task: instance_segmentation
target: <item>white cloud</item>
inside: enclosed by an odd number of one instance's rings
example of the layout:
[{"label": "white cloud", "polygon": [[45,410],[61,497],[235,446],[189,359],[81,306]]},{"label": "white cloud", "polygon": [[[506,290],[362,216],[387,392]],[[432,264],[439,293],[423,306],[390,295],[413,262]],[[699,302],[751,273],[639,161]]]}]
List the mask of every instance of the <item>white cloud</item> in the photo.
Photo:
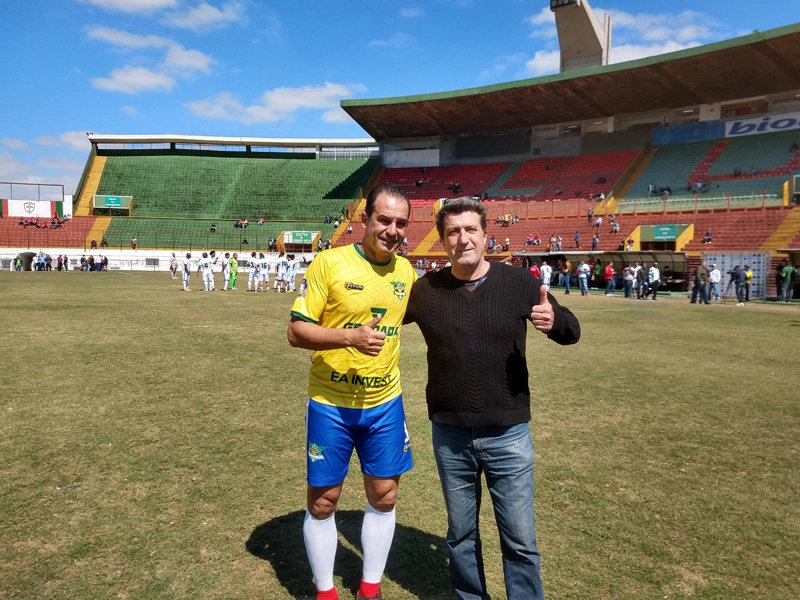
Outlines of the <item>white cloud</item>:
[{"label": "white cloud", "polygon": [[401,10],[401,16],[407,18],[415,18],[424,16],[425,13],[424,10],[417,8],[409,8]]},{"label": "white cloud", "polygon": [[17,139],[8,137],[4,137],[2,140],[3,145],[8,148],[15,149],[28,149],[28,144],[22,140]]},{"label": "white cloud", "polygon": [[36,138],[36,143],[41,146],[52,147],[57,147],[68,146],[73,150],[79,152],[87,152],[91,149],[91,144],[87,136],[85,131],[70,131],[64,133],[57,137],[53,136],[41,136]]},{"label": "white cloud", "polygon": [[619,46],[612,46],[610,57],[610,63],[619,63],[662,54],[699,46],[700,42],[694,42],[687,44],[683,44],[673,41],[668,41],[662,44],[639,45],[633,44],[627,44]]},{"label": "white cloud", "polygon": [[23,183],[35,181],[32,175],[35,167],[32,164],[19,161],[13,157],[11,153],[4,151],[0,153],[0,179],[4,181],[19,182]]},{"label": "white cloud", "polygon": [[478,79],[484,81],[498,77],[502,75],[512,66],[520,63],[524,61],[526,57],[523,53],[518,53],[511,55],[502,55],[495,58],[493,65],[489,68],[483,69],[479,74]]},{"label": "white cloud", "polygon": [[87,34],[89,38],[128,48],[145,48],[149,47],[156,48],[167,47],[175,43],[173,40],[154,35],[142,35],[134,34],[121,30],[98,26],[94,26],[87,29]]},{"label": "white cloud", "polygon": [[528,18],[528,20],[531,24],[535,26],[548,25],[554,25],[556,20],[555,18],[555,14],[551,11],[549,7],[543,7],[539,13]]},{"label": "white cloud", "polygon": [[560,66],[560,51],[546,51],[540,50],[535,53],[534,57],[526,61],[523,73],[524,76],[535,77],[552,73],[558,73]]},{"label": "white cloud", "polygon": [[133,106],[127,105],[121,107],[121,111],[125,113],[126,115],[131,116],[135,116],[139,114],[139,112],[137,108]]},{"label": "white cloud", "polygon": [[[677,14],[666,13],[656,14],[646,14],[642,13],[634,15],[620,10],[611,9],[607,11],[611,17],[615,36],[619,36],[624,43],[647,42],[655,42],[664,43],[670,41],[684,43],[715,40],[724,37],[725,33],[721,31],[720,24],[709,15],[695,11],[687,10]],[[627,39],[631,35],[635,39]]]},{"label": "white cloud", "polygon": [[143,13],[147,14],[162,10],[175,8],[178,4],[178,0],[81,0],[82,2],[94,5],[110,11],[116,11],[130,13]]},{"label": "white cloud", "polygon": [[108,78],[92,78],[92,85],[96,88],[111,91],[116,91],[131,94],[137,94],[144,91],[170,91],[176,82],[172,77],[163,73],[158,73],[146,68],[126,66],[121,69],[114,69]]},{"label": "white cloud", "polygon": [[85,165],[85,161],[81,161],[60,157],[50,156],[52,157],[44,157],[39,160],[37,164],[41,167],[48,170],[61,171],[70,173],[73,172],[80,172]]},{"label": "white cloud", "polygon": [[170,46],[162,66],[165,71],[176,73],[182,75],[189,75],[196,71],[198,71],[208,74],[210,71],[209,67],[214,61],[211,57],[198,50],[186,50],[183,46],[177,45]]},{"label": "white cloud", "polygon": [[323,122],[330,123],[352,123],[353,121],[349,114],[340,107],[330,109],[324,113],[321,118]]},{"label": "white cloud", "polygon": [[415,38],[409,34],[405,33],[395,33],[392,37],[387,40],[373,40],[368,43],[369,46],[376,47],[387,47],[402,48],[414,45],[416,42]]},{"label": "white cloud", "polygon": [[174,13],[163,17],[162,22],[167,25],[198,31],[240,21],[244,18],[244,5],[237,1],[232,1],[224,4],[221,9],[203,2],[187,11]]},{"label": "white cloud", "polygon": [[62,142],[56,137],[50,136],[40,136],[35,139],[35,141],[38,145],[50,147],[54,147],[61,146]]},{"label": "white cloud", "polygon": [[[85,162],[66,159],[62,161],[55,157],[45,156],[36,163],[18,161],[10,152],[0,152],[0,180],[22,183],[51,183],[64,185],[64,193],[71,193],[75,190],[84,166]],[[47,173],[48,170],[60,171],[58,174]]]},{"label": "white cloud", "polygon": [[246,124],[291,121],[298,110],[321,109],[326,111],[322,117],[325,122],[339,122],[340,116],[334,112],[339,106],[339,101],[343,98],[352,97],[355,93],[367,91],[362,84],[350,84],[346,85],[327,82],[323,85],[292,88],[278,88],[264,92],[261,98],[261,103],[246,106],[237,100],[228,92],[222,93],[212,99],[190,102],[186,104],[190,111],[197,116],[205,118],[238,121]]},{"label": "white cloud", "polygon": [[58,138],[75,151],[82,152],[88,152],[91,148],[91,143],[89,140],[85,131],[73,131],[64,133]]}]

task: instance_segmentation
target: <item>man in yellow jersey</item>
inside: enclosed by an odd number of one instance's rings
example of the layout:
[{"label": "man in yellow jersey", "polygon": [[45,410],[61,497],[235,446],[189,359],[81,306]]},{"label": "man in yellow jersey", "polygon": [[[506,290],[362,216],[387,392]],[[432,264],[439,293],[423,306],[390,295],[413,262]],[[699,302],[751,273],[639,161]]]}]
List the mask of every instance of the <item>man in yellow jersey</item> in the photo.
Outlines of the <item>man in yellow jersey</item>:
[{"label": "man in yellow jersey", "polygon": [[380,585],[395,527],[395,506],[400,475],[412,467],[411,447],[405,422],[398,368],[400,329],[416,274],[408,261],[395,255],[405,236],[411,206],[403,190],[393,186],[380,186],[370,191],[361,220],[365,227],[363,242],[320,252],[309,267],[292,308],[288,337],[292,346],[314,350],[309,382],[306,423],[307,441],[307,511],[303,528],[305,544],[317,588],[316,600],[335,600],[339,597],[332,578],[337,539],[334,513],[354,448],[360,459],[367,500],[361,537],[364,558],[361,583],[356,598],[362,600],[381,600]]}]

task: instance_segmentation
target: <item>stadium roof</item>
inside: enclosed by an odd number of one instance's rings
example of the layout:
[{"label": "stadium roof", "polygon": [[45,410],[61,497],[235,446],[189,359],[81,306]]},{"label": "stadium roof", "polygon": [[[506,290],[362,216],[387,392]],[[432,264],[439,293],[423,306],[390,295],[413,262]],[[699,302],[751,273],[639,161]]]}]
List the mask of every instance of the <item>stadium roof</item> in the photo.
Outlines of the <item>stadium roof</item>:
[{"label": "stadium roof", "polygon": [[93,144],[131,144],[164,143],[193,144],[225,146],[239,146],[294,147],[314,147],[318,146],[333,147],[360,147],[376,145],[376,140],[369,138],[333,139],[317,138],[266,138],[244,137],[207,136],[168,134],[142,135],[128,135],[98,134],[91,132],[87,132],[87,136]]},{"label": "stadium roof", "polygon": [[342,100],[341,107],[375,139],[421,137],[437,135],[499,132],[540,125],[563,123],[704,104],[709,104],[784,92],[800,88],[800,23],[725,41],[638,60],[501,84],[440,93],[377,99]]}]

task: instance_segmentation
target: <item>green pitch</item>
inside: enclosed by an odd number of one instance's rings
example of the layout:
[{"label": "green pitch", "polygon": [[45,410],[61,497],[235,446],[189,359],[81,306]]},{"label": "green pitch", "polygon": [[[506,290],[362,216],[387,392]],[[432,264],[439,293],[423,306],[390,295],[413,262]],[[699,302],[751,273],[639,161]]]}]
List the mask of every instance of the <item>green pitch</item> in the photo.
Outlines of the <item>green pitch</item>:
[{"label": "green pitch", "polygon": [[[0,598],[53,599],[133,598],[264,599],[314,598],[300,533],[305,500],[304,399],[310,352],[290,348],[285,338],[291,295],[246,293],[246,274],[240,274],[239,292],[202,293],[198,277],[187,294],[165,273],[0,273],[0,281]],[[782,305],[692,306],[682,299],[636,302],[620,298],[561,296],[582,321],[583,341],[563,349],[532,330],[528,338],[534,418],[531,425],[536,453],[536,518],[548,599],[796,599],[800,558],[800,310]],[[416,465],[401,481],[397,532],[383,587],[386,600],[451,598],[444,544],[446,519],[432,454],[424,400],[425,348],[418,330],[411,325],[402,332],[404,393]],[[351,598],[360,576],[359,535],[364,498],[355,460],[340,505],[336,577],[342,598]],[[489,585],[493,598],[504,598],[501,558],[487,493],[482,518]]]}]

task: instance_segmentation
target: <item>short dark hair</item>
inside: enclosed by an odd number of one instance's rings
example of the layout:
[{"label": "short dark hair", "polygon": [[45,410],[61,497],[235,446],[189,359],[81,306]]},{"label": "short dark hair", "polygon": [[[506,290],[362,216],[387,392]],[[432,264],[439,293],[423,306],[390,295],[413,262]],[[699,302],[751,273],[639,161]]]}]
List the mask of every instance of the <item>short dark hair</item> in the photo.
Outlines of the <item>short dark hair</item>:
[{"label": "short dark hair", "polygon": [[375,204],[379,195],[383,194],[403,200],[407,203],[410,218],[411,205],[408,197],[401,187],[395,184],[382,184],[372,189],[367,197],[365,211],[367,217],[371,217],[374,211]]},{"label": "short dark hair", "polygon": [[438,212],[436,216],[436,228],[440,238],[444,238],[444,220],[447,215],[457,215],[466,212],[473,212],[479,215],[480,219],[481,227],[485,234],[487,231],[486,208],[481,201],[470,197],[462,197],[444,201],[442,208]]}]

